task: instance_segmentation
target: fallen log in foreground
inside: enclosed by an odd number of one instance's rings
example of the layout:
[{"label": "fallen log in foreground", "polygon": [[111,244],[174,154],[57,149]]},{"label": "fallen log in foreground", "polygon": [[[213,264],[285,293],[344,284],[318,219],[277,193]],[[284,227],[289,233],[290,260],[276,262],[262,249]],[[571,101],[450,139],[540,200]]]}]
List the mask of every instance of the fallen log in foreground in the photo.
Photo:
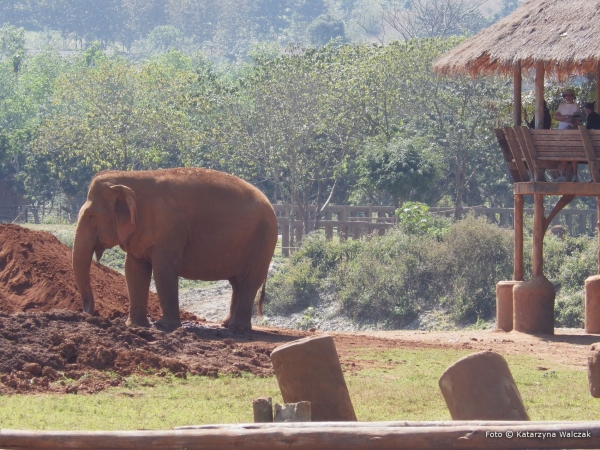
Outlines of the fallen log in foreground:
[{"label": "fallen log in foreground", "polygon": [[447,448],[466,449],[587,449],[600,448],[600,422],[511,422],[455,421],[449,422],[354,422],[288,423],[213,425],[186,427],[168,431],[144,431],[88,432],[0,430],[0,448],[5,449],[148,449],[240,449],[335,449],[422,450]]}]

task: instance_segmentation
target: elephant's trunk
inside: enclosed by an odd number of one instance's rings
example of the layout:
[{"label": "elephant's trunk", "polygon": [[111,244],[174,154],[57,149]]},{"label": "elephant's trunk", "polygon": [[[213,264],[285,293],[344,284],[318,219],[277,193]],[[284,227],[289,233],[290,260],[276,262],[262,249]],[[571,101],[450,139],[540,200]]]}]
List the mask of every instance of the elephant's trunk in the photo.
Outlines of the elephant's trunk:
[{"label": "elephant's trunk", "polygon": [[90,314],[94,314],[94,299],[90,281],[90,272],[92,257],[95,248],[96,240],[96,236],[82,226],[80,221],[77,227],[74,243],[73,252],[73,266],[75,282],[81,296],[83,305],[83,311]]}]

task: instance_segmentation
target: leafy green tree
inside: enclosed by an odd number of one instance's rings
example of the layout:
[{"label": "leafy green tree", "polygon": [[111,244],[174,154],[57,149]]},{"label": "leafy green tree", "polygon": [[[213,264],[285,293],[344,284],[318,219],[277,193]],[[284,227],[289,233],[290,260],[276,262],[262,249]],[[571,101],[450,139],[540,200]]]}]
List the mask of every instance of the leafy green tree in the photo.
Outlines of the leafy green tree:
[{"label": "leafy green tree", "polygon": [[33,149],[39,160],[47,161],[49,171],[59,182],[62,189],[69,189],[73,192],[80,192],[89,180],[89,174],[103,169],[131,170],[163,168],[182,165],[182,153],[194,144],[196,136],[184,106],[188,88],[194,76],[194,72],[170,66],[163,60],[153,60],[139,68],[121,59],[105,57],[90,67],[84,61],[59,79],[55,94],[57,112],[45,120],[41,127]]},{"label": "leafy green tree", "polygon": [[374,142],[366,146],[359,160],[359,170],[363,173],[359,183],[371,186],[377,191],[384,192],[391,196],[394,205],[398,207],[408,200],[416,200],[425,198],[434,187],[438,180],[438,169],[431,155],[417,149],[414,143],[403,138],[396,138],[388,143],[384,142],[383,144]]}]

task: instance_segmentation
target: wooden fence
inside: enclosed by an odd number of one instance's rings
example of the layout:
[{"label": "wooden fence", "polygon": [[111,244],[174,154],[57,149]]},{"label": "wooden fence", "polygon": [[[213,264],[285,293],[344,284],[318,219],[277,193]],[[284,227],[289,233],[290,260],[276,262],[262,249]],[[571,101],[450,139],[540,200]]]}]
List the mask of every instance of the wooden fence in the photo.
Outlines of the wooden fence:
[{"label": "wooden fence", "polygon": [[[331,239],[336,235],[341,241],[349,238],[359,239],[372,234],[385,234],[386,230],[394,226],[397,222],[395,215],[395,208],[391,206],[354,206],[328,205],[322,213],[323,219],[318,222],[318,229],[323,229],[327,239]],[[285,257],[301,242],[305,233],[303,220],[298,208],[294,206],[294,219],[292,228],[292,205],[281,205],[273,205],[278,221],[280,234],[282,238],[282,253]],[[563,225],[572,236],[583,235],[592,235],[596,232],[597,213],[596,209],[564,209],[552,220],[552,225]],[[465,213],[472,212],[478,215],[485,215],[490,222],[509,228],[513,228],[513,208],[488,208],[484,206],[462,208]],[[432,207],[428,210],[434,214],[450,217],[454,216],[454,209]],[[309,208],[309,219],[314,223],[316,208]],[[290,246],[290,233],[294,233],[294,246]],[[533,208],[525,208],[525,213],[533,215]]]},{"label": "wooden fence", "polygon": [[69,449],[122,450],[145,449],[149,450],[182,449],[196,450],[207,449],[284,449],[307,450],[320,449],[343,450],[421,450],[454,449],[500,450],[515,449],[600,449],[600,426],[598,422],[543,422],[454,421],[444,422],[295,422],[210,425],[177,428],[172,430],[106,431],[33,431],[0,429],[0,449]]}]

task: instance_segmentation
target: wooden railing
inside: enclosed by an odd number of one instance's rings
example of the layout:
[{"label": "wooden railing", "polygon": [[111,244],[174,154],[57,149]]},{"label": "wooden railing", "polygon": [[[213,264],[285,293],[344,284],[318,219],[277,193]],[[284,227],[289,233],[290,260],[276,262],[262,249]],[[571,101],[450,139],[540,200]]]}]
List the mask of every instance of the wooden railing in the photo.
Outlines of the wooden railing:
[{"label": "wooden railing", "polygon": [[[358,239],[375,234],[382,235],[397,223],[395,215],[395,208],[391,206],[353,206],[329,205],[323,212],[323,219],[318,222],[318,228],[324,230],[327,239],[333,239],[335,234],[341,241],[349,238]],[[280,205],[272,205],[276,213],[279,226],[279,232],[282,238],[282,253],[285,257],[300,244],[305,233],[303,220],[298,208],[294,208],[295,213],[292,231],[291,226],[291,205]],[[554,219],[551,225],[563,225],[571,236],[594,234],[596,229],[597,213],[596,209],[563,209]],[[488,208],[484,206],[462,208],[465,213],[472,212],[479,216],[485,215],[490,222],[509,228],[513,228],[513,208]],[[428,210],[433,214],[437,214],[452,217],[454,213],[454,208],[444,208],[432,207]],[[309,208],[309,219],[314,223],[316,208]],[[525,214],[533,214],[533,208],[525,208]],[[290,246],[290,235],[294,233],[294,245]]]}]

